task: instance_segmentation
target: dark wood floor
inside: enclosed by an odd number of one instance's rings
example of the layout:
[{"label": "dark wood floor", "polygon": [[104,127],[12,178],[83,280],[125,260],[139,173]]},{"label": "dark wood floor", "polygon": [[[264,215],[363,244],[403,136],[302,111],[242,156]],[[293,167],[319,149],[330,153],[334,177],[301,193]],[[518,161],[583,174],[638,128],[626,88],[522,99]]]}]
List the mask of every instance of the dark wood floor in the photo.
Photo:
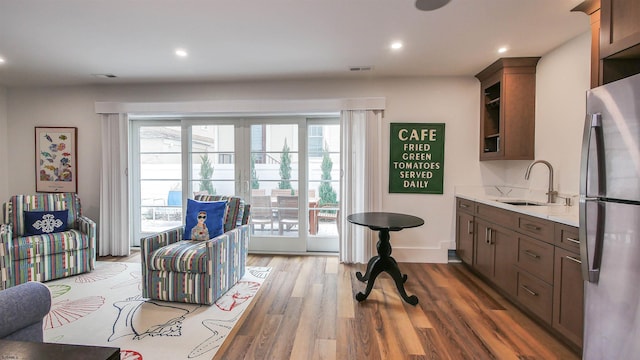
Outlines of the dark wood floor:
[{"label": "dark wood floor", "polygon": [[[400,270],[409,275],[405,285],[407,292],[418,296],[419,304],[414,307],[401,300],[391,278],[386,273],[379,276],[368,299],[360,304],[354,296],[366,286],[355,278],[355,271],[365,271],[365,265],[341,265],[335,257],[313,256],[282,256],[250,255],[248,263],[253,266],[271,266],[272,271],[246,313],[213,359],[294,359],[391,359],[579,359],[579,357],[459,264],[400,264]],[[128,261],[136,261],[135,255]]]}]

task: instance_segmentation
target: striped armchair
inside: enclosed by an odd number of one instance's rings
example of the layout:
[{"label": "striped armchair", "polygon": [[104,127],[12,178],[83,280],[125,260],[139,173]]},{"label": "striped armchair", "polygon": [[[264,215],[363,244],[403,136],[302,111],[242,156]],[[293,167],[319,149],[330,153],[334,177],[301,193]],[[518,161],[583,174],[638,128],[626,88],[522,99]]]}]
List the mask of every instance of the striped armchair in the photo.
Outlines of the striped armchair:
[{"label": "striped armchair", "polygon": [[[75,193],[42,193],[33,195],[16,195],[11,197],[9,201],[3,204],[3,223],[0,228],[0,290],[31,281],[46,281],[87,272],[93,270],[95,266],[96,248],[96,224],[89,218],[82,216],[80,199]],[[68,210],[67,229],[59,232],[50,232],[40,235],[28,235],[26,230],[25,211],[57,211]]]},{"label": "striped armchair", "polygon": [[237,197],[197,195],[194,200],[205,201],[214,201],[227,200],[228,204],[224,222],[224,233],[212,239],[205,241],[183,240],[184,226],[172,229],[141,239],[142,283],[142,297],[160,300],[211,305],[242,278],[245,271],[250,229],[249,224],[250,206]]}]

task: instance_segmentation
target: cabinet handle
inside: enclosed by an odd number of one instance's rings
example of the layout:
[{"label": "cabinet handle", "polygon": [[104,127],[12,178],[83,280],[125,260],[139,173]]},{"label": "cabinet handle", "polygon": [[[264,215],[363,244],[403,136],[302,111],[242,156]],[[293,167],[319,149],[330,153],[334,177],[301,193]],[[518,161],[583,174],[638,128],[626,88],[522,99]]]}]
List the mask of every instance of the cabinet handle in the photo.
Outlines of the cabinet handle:
[{"label": "cabinet handle", "polygon": [[473,220],[469,220],[468,223],[468,234],[473,234],[472,223],[473,225]]},{"label": "cabinet handle", "polygon": [[529,223],[523,225],[528,229],[532,230],[536,230],[537,231],[542,229],[538,226],[531,224],[527,224]]},{"label": "cabinet handle", "polygon": [[534,253],[528,250],[524,250],[524,253],[529,256],[533,258],[538,259],[540,258],[540,255]]},{"label": "cabinet handle", "polygon": [[470,207],[466,204],[461,203],[460,206],[462,208],[467,208]]},{"label": "cabinet handle", "polygon": [[580,241],[569,237],[567,237],[566,240],[573,243],[578,244],[580,244]]},{"label": "cabinet handle", "polygon": [[568,255],[564,257],[567,258],[567,259],[575,262],[579,264],[582,264],[582,261],[574,257],[570,256],[569,257]]},{"label": "cabinet handle", "polygon": [[534,296],[538,296],[538,293],[537,293],[530,289],[526,286],[525,285],[521,285],[522,290],[523,289],[531,295]]},{"label": "cabinet handle", "polygon": [[489,233],[488,240],[488,244],[491,245],[494,243],[492,237],[493,239],[493,232],[492,228],[488,228],[488,235]]},{"label": "cabinet handle", "polygon": [[485,243],[489,245],[493,244],[492,237],[492,233],[493,235],[492,229],[489,227],[488,226],[485,230]]}]

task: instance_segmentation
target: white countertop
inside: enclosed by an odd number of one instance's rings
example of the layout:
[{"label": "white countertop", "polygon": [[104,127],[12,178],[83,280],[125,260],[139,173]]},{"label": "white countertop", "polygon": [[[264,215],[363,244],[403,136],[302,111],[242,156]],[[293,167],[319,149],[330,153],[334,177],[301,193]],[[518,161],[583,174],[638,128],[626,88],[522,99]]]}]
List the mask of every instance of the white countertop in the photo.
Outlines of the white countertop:
[{"label": "white countertop", "polygon": [[[505,201],[524,200],[543,203],[546,202],[546,195],[524,189],[513,188],[504,186],[497,187],[494,186],[490,187],[456,187],[455,196],[492,206],[536,217],[550,220],[556,222],[576,227],[579,227],[579,216],[577,202],[577,196],[573,196],[573,206],[565,206],[564,204],[540,205],[529,206],[525,205],[515,205],[507,204],[500,201]],[[563,199],[557,199],[563,202]]]}]

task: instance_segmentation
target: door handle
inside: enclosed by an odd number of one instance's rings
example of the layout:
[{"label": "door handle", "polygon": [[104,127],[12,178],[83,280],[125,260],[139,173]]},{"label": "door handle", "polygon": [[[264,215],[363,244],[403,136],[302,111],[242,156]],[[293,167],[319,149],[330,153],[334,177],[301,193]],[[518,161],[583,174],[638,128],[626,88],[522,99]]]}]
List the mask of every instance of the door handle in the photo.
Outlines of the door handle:
[{"label": "door handle", "polygon": [[473,234],[472,223],[473,225],[473,220],[469,220],[468,223],[468,234]]},{"label": "door handle", "polygon": [[[594,283],[598,283],[599,277],[604,239],[605,209],[605,205],[597,199],[591,198],[584,198],[580,200],[579,218],[580,216],[580,250],[583,278],[585,280]],[[596,206],[596,218],[594,222],[590,217],[590,208],[592,204]],[[595,226],[594,230],[590,232],[591,226]]]},{"label": "door handle", "polygon": [[[585,195],[594,195],[589,193],[589,180],[596,181],[596,190],[599,196],[603,196],[606,192],[606,175],[604,157],[604,138],[602,126],[602,115],[598,113],[586,115],[581,158],[580,193]],[[590,152],[592,140],[595,147],[595,164],[590,164]],[[595,172],[588,171],[592,166],[596,167]],[[589,176],[591,173],[591,179]]]}]

